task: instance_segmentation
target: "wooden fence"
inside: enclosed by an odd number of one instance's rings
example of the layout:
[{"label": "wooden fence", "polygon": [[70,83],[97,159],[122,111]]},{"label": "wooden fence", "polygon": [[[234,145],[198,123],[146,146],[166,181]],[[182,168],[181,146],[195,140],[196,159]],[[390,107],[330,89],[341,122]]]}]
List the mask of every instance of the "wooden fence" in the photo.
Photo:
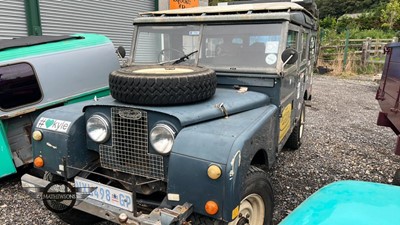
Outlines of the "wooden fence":
[{"label": "wooden fence", "polygon": [[384,64],[385,59],[384,48],[386,44],[393,42],[398,42],[397,38],[389,39],[374,39],[369,38],[365,39],[349,39],[337,41],[334,43],[326,45],[321,45],[320,49],[319,60],[319,64],[324,65],[329,65],[339,61],[343,67],[343,71],[349,61],[354,61],[357,65],[366,66],[370,64]]}]

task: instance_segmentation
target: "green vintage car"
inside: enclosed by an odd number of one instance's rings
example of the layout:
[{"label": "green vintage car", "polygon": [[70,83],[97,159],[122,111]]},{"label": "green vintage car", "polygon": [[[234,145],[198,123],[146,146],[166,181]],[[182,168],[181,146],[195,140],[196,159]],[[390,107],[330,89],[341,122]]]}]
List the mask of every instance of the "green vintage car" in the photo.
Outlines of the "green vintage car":
[{"label": "green vintage car", "polygon": [[400,209],[400,187],[392,185],[378,183],[359,181],[339,181],[328,185],[320,189],[306,200],[299,206],[287,217],[278,225],[376,225],[380,224],[385,225],[390,225],[399,224],[399,220],[397,216]]},{"label": "green vintage car", "polygon": [[110,72],[120,67],[112,42],[106,36],[95,34],[76,34],[69,36],[34,36],[9,40],[0,40],[0,157],[1,161],[0,168],[0,178],[15,173],[17,168],[32,162],[31,139],[31,127],[33,122],[40,113],[49,108],[94,98],[94,96],[101,97],[109,94],[108,87],[108,76]]}]

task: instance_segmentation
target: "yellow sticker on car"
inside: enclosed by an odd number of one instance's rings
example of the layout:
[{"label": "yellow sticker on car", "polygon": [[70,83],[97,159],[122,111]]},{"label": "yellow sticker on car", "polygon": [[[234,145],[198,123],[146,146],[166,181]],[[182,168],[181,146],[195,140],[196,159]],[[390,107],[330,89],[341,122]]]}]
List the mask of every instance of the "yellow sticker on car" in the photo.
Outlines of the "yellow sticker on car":
[{"label": "yellow sticker on car", "polygon": [[282,116],[280,122],[280,129],[279,138],[279,142],[281,142],[289,130],[290,129],[291,119],[292,104],[288,104],[284,109],[282,113]]},{"label": "yellow sticker on car", "polygon": [[232,212],[232,220],[236,219],[239,214],[239,206],[237,206]]}]

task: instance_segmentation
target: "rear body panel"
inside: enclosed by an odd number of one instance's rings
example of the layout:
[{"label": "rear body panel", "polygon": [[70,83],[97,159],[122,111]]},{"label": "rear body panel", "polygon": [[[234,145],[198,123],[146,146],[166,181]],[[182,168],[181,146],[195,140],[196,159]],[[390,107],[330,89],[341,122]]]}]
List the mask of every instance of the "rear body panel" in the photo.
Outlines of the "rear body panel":
[{"label": "rear body panel", "polygon": [[[387,54],[384,67],[381,81],[376,95],[376,99],[377,99],[381,108],[381,111],[378,118],[377,125],[389,127],[398,135],[400,134],[400,70],[400,43],[393,43],[386,46]],[[398,139],[395,151],[400,156],[400,143]]]},{"label": "rear body panel", "polygon": [[[70,104],[98,97],[109,95],[108,84],[108,73],[120,67],[112,42],[106,36],[94,34],[74,34],[71,38],[51,39],[44,37],[43,42],[37,41],[42,37],[26,37],[22,39],[10,40],[5,40],[0,47],[4,46],[0,50],[0,67],[7,73],[0,75],[1,93],[3,97],[0,108],[1,129],[0,136],[0,158],[2,162],[0,166],[0,177],[17,172],[16,168],[32,162],[31,137],[31,126],[38,115],[46,109],[66,104]],[[17,68],[21,65],[28,67],[32,71],[31,82],[35,82],[37,86],[33,88],[20,81]],[[23,94],[16,94],[14,90],[18,90],[18,93],[23,93],[28,90],[34,93],[40,93],[40,98],[34,101],[13,104],[11,99],[23,99]]]},{"label": "rear body panel", "polygon": [[119,68],[118,60],[115,54],[113,45],[109,39],[101,35],[85,34],[85,39],[78,39],[32,46],[8,49],[1,52],[0,62],[0,66],[22,63],[27,63],[31,65],[34,71],[42,92],[43,97],[39,102],[11,109],[4,110],[0,110],[0,119],[9,118],[26,113],[19,113],[21,112],[33,111],[53,105],[58,104],[87,95],[102,91],[108,89],[108,74],[112,71]]}]

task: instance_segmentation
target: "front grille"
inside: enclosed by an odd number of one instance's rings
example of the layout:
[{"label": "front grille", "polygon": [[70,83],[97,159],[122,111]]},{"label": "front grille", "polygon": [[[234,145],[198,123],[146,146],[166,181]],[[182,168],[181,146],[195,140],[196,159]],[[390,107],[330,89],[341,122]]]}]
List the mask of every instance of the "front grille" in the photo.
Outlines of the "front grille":
[{"label": "front grille", "polygon": [[112,126],[112,146],[100,145],[100,160],[101,166],[108,169],[115,170],[149,178],[160,179],[164,179],[163,157],[159,155],[150,154],[148,150],[148,121],[147,112],[134,109],[122,108],[112,108],[111,110]]}]

